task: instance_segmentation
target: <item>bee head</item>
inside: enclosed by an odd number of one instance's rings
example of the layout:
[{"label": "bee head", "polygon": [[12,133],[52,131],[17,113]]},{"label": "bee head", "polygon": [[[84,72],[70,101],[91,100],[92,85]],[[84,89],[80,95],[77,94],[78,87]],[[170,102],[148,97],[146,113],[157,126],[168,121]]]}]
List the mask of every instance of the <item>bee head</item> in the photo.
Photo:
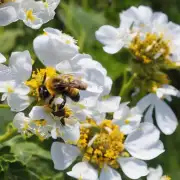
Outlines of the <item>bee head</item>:
[{"label": "bee head", "polygon": [[41,85],[38,90],[39,92],[39,94],[40,98],[44,100],[50,96],[50,94],[45,85]]}]

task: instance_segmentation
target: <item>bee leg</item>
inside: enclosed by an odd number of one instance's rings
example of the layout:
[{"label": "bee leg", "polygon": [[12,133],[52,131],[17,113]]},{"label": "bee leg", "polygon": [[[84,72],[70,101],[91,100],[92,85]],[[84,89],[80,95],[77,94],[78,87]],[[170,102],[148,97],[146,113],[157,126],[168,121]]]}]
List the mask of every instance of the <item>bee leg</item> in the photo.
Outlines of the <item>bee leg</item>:
[{"label": "bee leg", "polygon": [[65,126],[65,119],[63,117],[60,121],[63,126]]},{"label": "bee leg", "polygon": [[66,103],[66,96],[64,94],[62,95],[63,101],[58,107],[59,110],[63,109]]}]

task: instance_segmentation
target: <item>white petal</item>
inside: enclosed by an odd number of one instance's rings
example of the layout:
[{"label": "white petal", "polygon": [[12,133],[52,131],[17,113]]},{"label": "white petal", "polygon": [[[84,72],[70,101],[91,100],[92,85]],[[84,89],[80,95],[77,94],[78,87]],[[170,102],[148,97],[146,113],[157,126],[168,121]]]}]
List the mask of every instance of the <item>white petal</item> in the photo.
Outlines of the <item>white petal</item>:
[{"label": "white petal", "polygon": [[157,123],[159,127],[164,134],[169,135],[173,133],[177,127],[178,123],[176,116],[169,106],[164,102],[164,101],[160,100],[156,102],[155,107],[155,114]]},{"label": "white petal", "polygon": [[[137,115],[132,115],[126,118],[128,119],[124,120],[113,120],[113,123],[117,124],[120,128],[120,129],[123,133],[127,135],[128,134],[129,134],[138,128],[141,121],[142,115],[136,114]],[[125,121],[127,120],[128,122]]]},{"label": "white petal", "polygon": [[163,171],[161,166],[159,164],[156,169],[153,168],[149,168],[149,173],[147,177],[147,180],[160,180],[160,179],[163,175]]},{"label": "white petal", "polygon": [[66,60],[63,61],[56,65],[56,70],[61,73],[67,73],[72,71],[72,68],[70,62]]},{"label": "white petal", "polygon": [[104,91],[103,89],[102,95],[108,95],[110,93],[112,86],[112,79],[110,77],[106,77],[105,80],[104,87]]},{"label": "white petal", "polygon": [[147,165],[144,161],[131,157],[129,158],[119,158],[118,161],[122,169],[126,176],[132,179],[137,179],[143,176],[146,176],[148,174],[148,170]]},{"label": "white petal", "polygon": [[16,93],[22,95],[26,95],[30,92],[30,88],[24,84],[21,84],[17,86],[16,87],[14,91],[14,93]]},{"label": "white petal", "polygon": [[2,63],[6,62],[6,58],[0,53],[0,63]]},{"label": "white petal", "polygon": [[119,106],[121,98],[118,96],[114,96],[112,97],[111,97],[105,100],[99,101],[97,107],[99,112],[113,112],[117,110]]},{"label": "white petal", "polygon": [[91,166],[91,165],[86,162],[81,162],[77,163],[74,167],[73,165],[72,171],[67,172],[68,175],[77,179],[88,180],[97,180],[98,178],[98,173],[96,169]]},{"label": "white petal", "polygon": [[79,104],[81,104],[85,106],[86,107],[92,107],[96,105],[97,102],[97,98],[98,99],[100,94],[90,92],[86,91],[80,91],[80,99]]},{"label": "white petal", "polygon": [[108,25],[103,25],[105,26],[100,27],[98,31],[96,31],[96,39],[101,42],[101,43],[106,45],[107,44],[114,44],[118,39],[118,29]]},{"label": "white petal", "polygon": [[159,98],[163,97],[165,95],[178,96],[179,92],[176,88],[170,85],[163,85],[162,87],[157,89],[156,93]]},{"label": "white petal", "polygon": [[144,117],[144,121],[149,123],[153,123],[153,111],[154,107],[152,104],[148,109]]},{"label": "white petal", "polygon": [[8,93],[3,93],[1,99],[1,101],[5,101],[8,96]]},{"label": "white petal", "polygon": [[160,133],[156,127],[153,124],[149,123],[141,123],[138,129],[134,131],[129,135],[127,137],[124,144],[126,149],[133,157],[144,160],[149,160],[154,158],[164,152],[164,148],[162,142],[160,141],[159,140]]},{"label": "white petal", "polygon": [[115,170],[110,167],[105,165],[104,169],[103,167],[100,174],[99,180],[122,180],[121,175]]},{"label": "white petal", "polygon": [[79,155],[80,153],[79,149],[77,147],[67,144],[56,142],[55,141],[52,145],[51,149],[51,153],[52,159],[54,163],[54,168],[58,170],[63,170],[69,167],[76,159]]},{"label": "white petal", "polygon": [[129,103],[124,103],[120,104],[120,105],[117,111],[114,112],[113,118],[115,119],[119,119],[123,120],[126,119],[130,112],[130,110],[128,106],[126,105]]},{"label": "white petal", "polygon": [[57,38],[53,38],[47,35],[41,35],[34,39],[33,46],[36,54],[42,63],[47,66],[51,66],[54,67],[61,62],[65,60],[69,60],[78,53],[78,50],[62,42],[58,39]]},{"label": "white petal", "polygon": [[15,90],[16,82],[13,80],[9,80],[11,81],[7,80],[6,82],[6,79],[2,81],[0,81],[0,92],[4,92],[2,93],[6,92],[10,92],[8,91],[10,90],[14,91]]},{"label": "white petal", "polygon": [[32,62],[31,57],[29,53],[29,51],[26,51],[22,52],[14,52],[12,53],[10,58],[9,61],[9,65],[12,69],[15,74],[16,81],[24,82],[25,81],[29,79],[31,75],[32,69]]},{"label": "white petal", "polygon": [[71,143],[76,144],[79,139],[80,135],[80,125],[81,124],[77,123],[73,125],[67,125],[60,128],[60,133],[63,135],[61,136],[64,141],[68,143],[68,142]]},{"label": "white petal", "polygon": [[24,113],[20,112],[16,114],[13,120],[13,125],[20,131],[22,127],[23,129],[23,125],[26,125],[26,123],[30,122],[30,119],[25,116]]},{"label": "white petal", "polygon": [[47,121],[49,122],[47,123],[51,123],[50,124],[54,122],[52,117],[50,113],[46,111],[44,107],[42,106],[34,106],[29,114],[29,117],[33,120],[39,120],[43,119]]},{"label": "white petal", "polygon": [[17,112],[25,110],[32,102],[34,100],[28,96],[20,95],[13,93],[12,93],[8,96],[7,100],[8,104],[11,108],[11,110]]},{"label": "white petal", "polygon": [[13,73],[11,68],[3,64],[0,64],[0,81],[9,81],[14,79]]},{"label": "white petal", "polygon": [[143,113],[149,105],[154,105],[158,99],[156,95],[151,93],[152,94],[149,94],[144,97],[137,103],[137,107],[139,110],[139,111]]},{"label": "white petal", "polygon": [[10,6],[6,7],[0,8],[0,26],[5,26],[13,22],[17,21],[17,12],[16,14],[15,8],[14,8]]},{"label": "white petal", "polygon": [[158,12],[154,12],[156,13],[153,13],[152,20],[155,25],[159,24],[163,24],[168,22],[168,18],[166,14]]},{"label": "white petal", "polygon": [[124,44],[125,46],[124,42],[120,41],[115,44],[111,45],[107,45],[103,47],[104,51],[110,54],[115,54],[116,53],[123,48]]}]

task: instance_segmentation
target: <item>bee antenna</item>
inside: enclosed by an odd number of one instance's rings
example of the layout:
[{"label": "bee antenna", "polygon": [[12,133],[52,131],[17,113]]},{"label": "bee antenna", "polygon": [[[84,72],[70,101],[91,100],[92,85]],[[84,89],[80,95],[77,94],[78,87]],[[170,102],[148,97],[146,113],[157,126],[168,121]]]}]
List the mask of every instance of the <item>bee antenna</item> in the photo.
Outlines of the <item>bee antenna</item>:
[{"label": "bee antenna", "polygon": [[45,83],[46,77],[47,77],[46,72],[45,72],[42,83],[43,85]]}]

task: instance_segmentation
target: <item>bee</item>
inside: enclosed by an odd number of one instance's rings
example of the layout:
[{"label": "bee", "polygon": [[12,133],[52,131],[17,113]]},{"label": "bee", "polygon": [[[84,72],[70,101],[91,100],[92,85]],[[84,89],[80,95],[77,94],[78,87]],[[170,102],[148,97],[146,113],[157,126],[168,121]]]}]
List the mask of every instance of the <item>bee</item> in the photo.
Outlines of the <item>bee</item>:
[{"label": "bee", "polygon": [[[56,116],[60,117],[64,116],[64,111],[63,109],[66,103],[66,97],[68,97],[72,99],[73,101],[77,102],[81,99],[80,98],[79,90],[86,90],[88,85],[79,79],[69,74],[61,74],[55,77],[47,78],[45,73],[44,78],[42,84],[38,89],[40,98],[42,100],[52,109],[52,114]],[[59,104],[55,104],[55,97],[58,95],[62,95],[63,101],[63,102]]]},{"label": "bee", "polygon": [[86,90],[87,88],[87,84],[80,80],[81,79],[76,78],[72,75],[68,74],[61,74],[57,76],[56,77],[50,78],[46,80],[46,85],[47,89],[52,93],[50,94],[62,94],[69,97],[70,98],[74,101],[77,102],[81,99],[80,98],[79,90]]}]

